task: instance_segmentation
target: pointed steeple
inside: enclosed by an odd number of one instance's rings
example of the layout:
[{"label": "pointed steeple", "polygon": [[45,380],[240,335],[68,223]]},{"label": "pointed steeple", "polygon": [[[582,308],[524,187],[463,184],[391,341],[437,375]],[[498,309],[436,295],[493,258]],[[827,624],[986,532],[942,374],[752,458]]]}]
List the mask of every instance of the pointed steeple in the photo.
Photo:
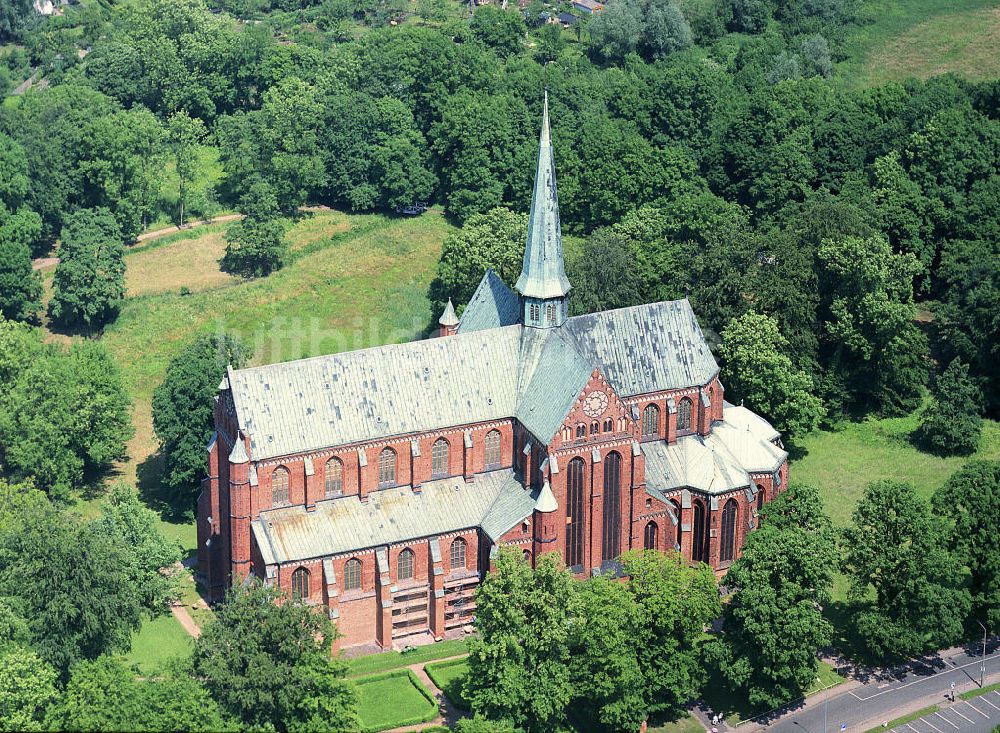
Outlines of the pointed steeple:
[{"label": "pointed steeple", "polygon": [[451,299],[449,298],[447,305],[439,320],[439,336],[448,336],[453,335],[457,332],[457,328],[459,321]]},{"label": "pointed steeple", "polygon": [[[536,171],[522,271],[515,287],[524,302],[524,322],[528,325],[545,326],[560,325],[565,318],[565,299],[571,288],[564,266],[554,160],[550,132],[547,94],[546,90]],[[553,305],[559,316],[554,321],[546,315],[553,312]]]}]

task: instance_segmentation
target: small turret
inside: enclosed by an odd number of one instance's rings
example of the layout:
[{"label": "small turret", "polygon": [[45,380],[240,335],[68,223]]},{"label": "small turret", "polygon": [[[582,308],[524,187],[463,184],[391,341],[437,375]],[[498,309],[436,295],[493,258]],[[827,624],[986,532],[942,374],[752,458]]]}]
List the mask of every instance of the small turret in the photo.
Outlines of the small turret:
[{"label": "small turret", "polygon": [[447,305],[438,321],[439,325],[439,336],[451,336],[456,334],[459,321],[451,299],[449,298]]}]

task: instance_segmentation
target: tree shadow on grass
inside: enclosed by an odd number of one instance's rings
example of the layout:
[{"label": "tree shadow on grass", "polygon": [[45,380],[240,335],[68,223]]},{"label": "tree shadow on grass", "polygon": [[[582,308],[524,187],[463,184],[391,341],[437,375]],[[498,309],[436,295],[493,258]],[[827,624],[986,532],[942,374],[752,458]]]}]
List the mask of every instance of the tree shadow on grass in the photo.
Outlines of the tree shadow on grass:
[{"label": "tree shadow on grass", "polygon": [[172,523],[179,523],[192,521],[194,517],[194,504],[186,497],[180,497],[166,487],[163,482],[164,464],[164,458],[162,452],[158,450],[146,458],[137,468],[137,489],[144,503],[159,514],[164,521]]}]

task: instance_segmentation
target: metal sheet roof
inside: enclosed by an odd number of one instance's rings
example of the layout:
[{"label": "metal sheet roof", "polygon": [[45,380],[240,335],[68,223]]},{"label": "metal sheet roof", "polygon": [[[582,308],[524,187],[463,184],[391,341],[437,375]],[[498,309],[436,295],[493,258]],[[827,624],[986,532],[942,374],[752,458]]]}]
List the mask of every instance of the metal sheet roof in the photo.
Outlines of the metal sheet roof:
[{"label": "metal sheet roof", "polygon": [[730,406],[724,407],[724,421],[715,423],[712,429],[713,436],[722,443],[743,467],[750,472],[772,472],[778,469],[787,457],[787,452],[770,441],[780,436],[767,421],[742,406]]},{"label": "metal sheet roof", "polygon": [[517,365],[521,328],[517,326],[387,346],[232,371],[230,382],[241,429],[250,434],[252,458],[259,460],[321,448],[513,416],[516,410]]},{"label": "metal sheet roof", "polygon": [[460,477],[425,483],[417,494],[408,486],[372,492],[363,503],[356,495],[317,502],[315,511],[309,512],[300,506],[267,511],[252,523],[252,532],[266,564],[284,563],[388,545],[473,527],[481,527],[494,540],[531,514],[535,502],[509,469],[480,475],[470,484]]},{"label": "metal sheet roof", "polygon": [[661,441],[642,443],[642,450],[646,458],[646,474],[647,484],[663,492],[682,487],[686,487],[711,494],[723,493],[752,485],[748,473],[722,443],[713,435],[706,436],[690,435],[680,437],[675,444],[668,445]]},{"label": "metal sheet roof", "polygon": [[457,331],[462,333],[516,324],[521,319],[521,308],[518,296],[500,278],[492,269],[487,269],[480,283],[466,307],[460,320]]},{"label": "metal sheet roof", "polygon": [[529,431],[546,444],[558,430],[563,420],[586,385],[594,370],[593,364],[582,357],[575,347],[561,337],[558,330],[548,330],[546,339],[532,374],[519,400],[516,417]]},{"label": "metal sheet roof", "polygon": [[620,396],[628,396],[706,384],[718,371],[718,366],[706,342],[689,302],[685,299],[648,304],[574,317],[567,320],[564,329],[574,340],[581,353],[593,358]]}]

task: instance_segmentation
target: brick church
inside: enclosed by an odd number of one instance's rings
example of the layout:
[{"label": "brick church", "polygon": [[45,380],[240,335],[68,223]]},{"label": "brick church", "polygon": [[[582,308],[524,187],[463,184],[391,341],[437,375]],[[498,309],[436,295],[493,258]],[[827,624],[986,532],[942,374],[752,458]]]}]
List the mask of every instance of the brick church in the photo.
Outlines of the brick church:
[{"label": "brick church", "polygon": [[499,548],[513,549],[529,561],[553,551],[580,577],[619,572],[618,557],[630,548],[673,550],[722,572],[736,559],[761,506],[786,486],[788,461],[778,433],[760,416],[725,401],[718,368],[687,300],[662,302],[569,318],[570,284],[564,270],[554,163],[546,102],[522,271],[513,291],[488,270],[460,319],[449,301],[437,338],[238,370],[229,369],[215,401],[215,435],[209,446],[209,471],[198,502],[198,569],[214,600],[221,599],[227,587],[254,575],[308,604],[325,607],[344,635],[343,645],[374,644],[387,648],[430,635],[437,639],[469,631],[475,615],[474,591]]}]

